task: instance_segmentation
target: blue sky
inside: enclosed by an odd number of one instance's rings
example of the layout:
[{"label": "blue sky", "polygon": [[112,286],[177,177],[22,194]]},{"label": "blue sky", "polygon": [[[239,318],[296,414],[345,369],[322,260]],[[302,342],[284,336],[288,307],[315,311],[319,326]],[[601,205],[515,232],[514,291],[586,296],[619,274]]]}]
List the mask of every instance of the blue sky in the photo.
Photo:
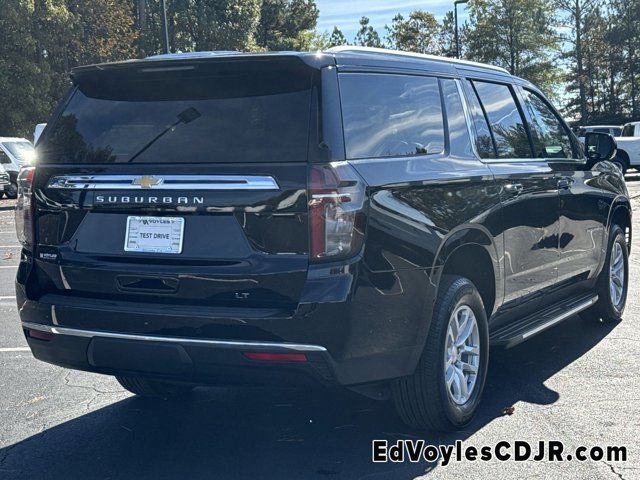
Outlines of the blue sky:
[{"label": "blue sky", "polygon": [[[392,18],[398,13],[405,15],[414,10],[420,9],[430,11],[439,19],[448,11],[453,9],[453,0],[319,0],[315,0],[320,12],[318,24],[318,32],[326,31],[331,32],[336,25],[342,30],[348,40],[352,40],[358,28],[358,21],[363,16],[369,17],[372,24],[383,37],[386,33],[384,26],[391,23]],[[459,9],[461,23],[466,16],[462,12],[465,6],[460,4]]]}]

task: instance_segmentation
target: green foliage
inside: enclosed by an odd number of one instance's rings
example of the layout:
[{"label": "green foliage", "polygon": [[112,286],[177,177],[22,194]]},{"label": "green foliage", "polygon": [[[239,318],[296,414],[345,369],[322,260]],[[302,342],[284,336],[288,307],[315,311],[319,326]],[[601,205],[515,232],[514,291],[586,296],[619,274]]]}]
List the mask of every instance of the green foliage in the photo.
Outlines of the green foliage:
[{"label": "green foliage", "polygon": [[368,17],[364,16],[359,20],[360,28],[356,35],[354,42],[355,45],[370,47],[381,48],[384,46],[377,31],[370,25],[370,21]]},{"label": "green foliage", "polygon": [[466,37],[467,49],[467,56],[471,59],[504,67],[512,74],[526,78],[551,93],[558,82],[561,74],[556,61],[561,41],[555,30],[555,9],[550,0],[476,0],[469,4],[470,24]]},{"label": "green foliage", "polygon": [[262,4],[256,39],[259,46],[264,49],[273,51],[284,50],[309,50],[311,42],[319,14],[318,10],[313,0],[264,0]]},{"label": "green foliage", "polygon": [[421,53],[436,54],[440,53],[440,46],[438,43],[438,35],[440,31],[438,22],[432,13],[420,10],[417,10],[410,13],[408,20],[399,14],[394,17],[391,26],[386,27],[388,33],[387,40],[390,48]]},{"label": "green foliage", "polygon": [[333,31],[328,40],[329,47],[337,46],[348,45],[348,41],[342,31],[335,25]]}]

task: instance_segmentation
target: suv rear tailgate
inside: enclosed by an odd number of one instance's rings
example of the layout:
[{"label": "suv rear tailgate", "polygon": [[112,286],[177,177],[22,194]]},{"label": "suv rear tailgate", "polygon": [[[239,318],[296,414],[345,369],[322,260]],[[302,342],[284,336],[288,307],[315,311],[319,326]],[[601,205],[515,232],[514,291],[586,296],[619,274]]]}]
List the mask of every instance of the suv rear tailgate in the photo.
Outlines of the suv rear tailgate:
[{"label": "suv rear tailgate", "polygon": [[[275,59],[268,61],[216,60],[158,72],[149,67],[86,72],[76,80],[76,89],[39,144],[37,170],[34,181],[36,217],[36,271],[39,293],[172,306],[274,308],[295,311],[304,285],[308,266],[307,158],[313,73],[297,58]],[[124,241],[130,230],[157,219],[175,226],[159,236],[174,235],[175,247],[161,254]]]}]

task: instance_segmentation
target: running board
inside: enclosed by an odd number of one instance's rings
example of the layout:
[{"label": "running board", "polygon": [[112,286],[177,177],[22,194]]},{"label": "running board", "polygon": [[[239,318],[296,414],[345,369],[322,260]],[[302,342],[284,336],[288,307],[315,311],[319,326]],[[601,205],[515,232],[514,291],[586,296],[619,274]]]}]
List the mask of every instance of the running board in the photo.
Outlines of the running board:
[{"label": "running board", "polygon": [[500,327],[490,333],[490,341],[492,345],[499,345],[508,348],[518,344],[590,307],[597,302],[599,296],[589,293],[553,305],[526,317],[514,321]]}]

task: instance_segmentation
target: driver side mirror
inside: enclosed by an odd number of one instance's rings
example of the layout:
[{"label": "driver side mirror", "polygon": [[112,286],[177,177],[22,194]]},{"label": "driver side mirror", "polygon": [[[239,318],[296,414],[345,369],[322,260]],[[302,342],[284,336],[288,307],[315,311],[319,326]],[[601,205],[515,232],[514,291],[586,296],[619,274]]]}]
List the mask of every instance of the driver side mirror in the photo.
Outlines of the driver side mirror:
[{"label": "driver side mirror", "polygon": [[617,142],[612,135],[604,133],[588,132],[585,136],[585,148],[587,159],[593,164],[594,164],[600,161],[611,160],[616,157],[617,147]]}]

